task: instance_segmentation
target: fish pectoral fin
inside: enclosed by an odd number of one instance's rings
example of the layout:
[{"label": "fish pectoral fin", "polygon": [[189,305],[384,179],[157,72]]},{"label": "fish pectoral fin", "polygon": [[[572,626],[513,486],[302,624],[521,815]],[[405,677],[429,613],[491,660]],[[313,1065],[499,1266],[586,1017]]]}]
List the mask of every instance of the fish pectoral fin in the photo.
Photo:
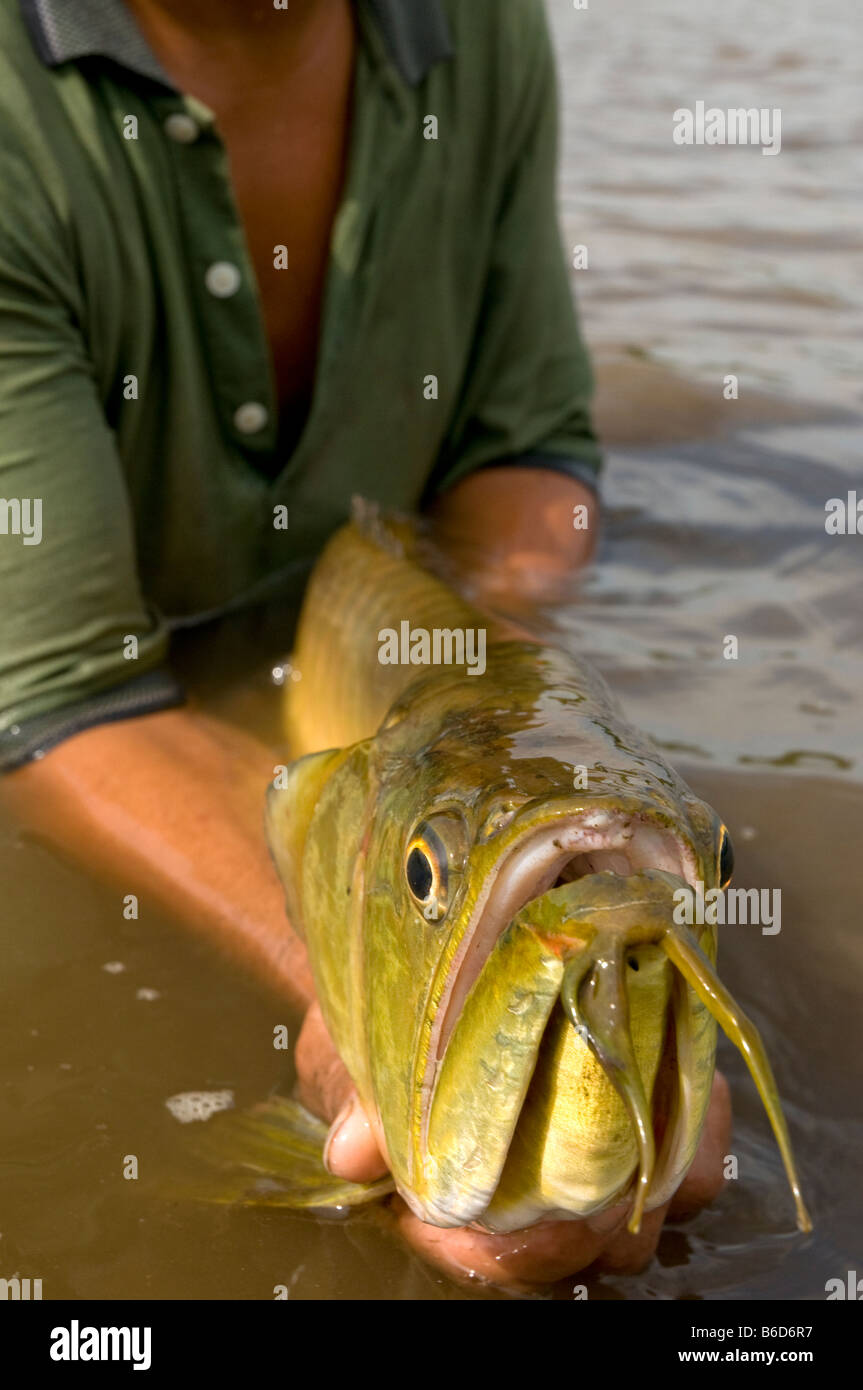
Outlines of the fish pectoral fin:
[{"label": "fish pectoral fin", "polygon": [[159,1195],[213,1204],[253,1206],[329,1212],[372,1202],[395,1190],[390,1177],[366,1184],[349,1182],[332,1176],[323,1164],[323,1151],[329,1127],[291,1099],[276,1095],[245,1110],[221,1112],[190,1133],[187,1155],[192,1165],[186,1175],[159,1187]]}]

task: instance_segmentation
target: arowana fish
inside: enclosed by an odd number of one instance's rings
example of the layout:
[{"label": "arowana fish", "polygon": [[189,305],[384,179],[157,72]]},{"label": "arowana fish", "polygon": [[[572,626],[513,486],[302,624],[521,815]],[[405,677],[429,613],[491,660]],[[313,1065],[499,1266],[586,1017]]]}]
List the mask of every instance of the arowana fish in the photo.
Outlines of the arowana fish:
[{"label": "arowana fish", "polygon": [[[420,1218],[441,1227],[471,1224],[502,1233],[545,1219],[586,1216],[631,1197],[630,1230],[676,1191],[696,1152],[711,1091],[718,1022],[744,1054],[771,1120],[803,1230],[810,1229],[773,1076],[759,1037],[715,974],[716,928],[677,925],[674,893],[700,880],[706,889],[727,886],[733,869],[732,841],[717,815],[684,784],[650,741],[627,724],[598,673],[564,651],[519,639],[477,611],[420,562],[421,543],[412,527],[365,510],[331,540],[310,579],[292,662],[302,679],[288,684],[286,725],[297,760],[269,791],[268,840],[286,890],[289,920],[305,937],[325,1021],[377,1131],[397,1190]],[[245,1172],[232,1197],[270,1205],[343,1206],[380,1196],[387,1184],[353,1185],[329,1177],[319,1157],[325,1128],[290,1103],[275,1098],[250,1114],[221,1117],[209,1140]],[[488,642],[471,666],[468,637]]]}]

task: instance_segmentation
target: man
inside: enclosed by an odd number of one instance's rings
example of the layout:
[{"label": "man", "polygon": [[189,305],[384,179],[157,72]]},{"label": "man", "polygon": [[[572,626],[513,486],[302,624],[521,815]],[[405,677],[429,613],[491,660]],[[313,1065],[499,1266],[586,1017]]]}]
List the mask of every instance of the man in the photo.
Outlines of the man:
[{"label": "man", "polygon": [[[304,950],[289,929],[261,833],[261,793],[275,761],[267,746],[189,705],[168,664],[168,631],[278,597],[287,623],[312,560],[357,493],[397,508],[427,507],[478,596],[504,604],[530,584],[549,593],[592,549],[599,456],[588,418],[590,374],[576,324],[554,212],[555,102],[553,61],[539,0],[181,0],[0,0],[0,489],[10,521],[0,539],[0,757],[6,795],[23,821],[78,858],[165,903],[176,918],[220,941],[304,1007],[314,998]],[[491,1237],[404,1228],[446,1268],[504,1269],[525,1280],[576,1269],[602,1252],[619,1263],[649,1254],[662,1214],[639,1243],[620,1233],[624,1211],[522,1237],[508,1266]],[[333,1172],[368,1177],[383,1165],[313,1004],[297,1052],[306,1101],[337,1122],[327,1152]],[[587,506],[592,526],[573,529],[573,507]],[[704,1181],[715,1187],[715,1142]]]}]

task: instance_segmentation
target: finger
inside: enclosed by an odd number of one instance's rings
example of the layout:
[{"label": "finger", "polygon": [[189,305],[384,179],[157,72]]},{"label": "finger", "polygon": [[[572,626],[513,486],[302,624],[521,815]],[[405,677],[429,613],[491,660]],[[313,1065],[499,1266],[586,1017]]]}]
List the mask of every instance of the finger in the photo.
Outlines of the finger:
[{"label": "finger", "polygon": [[370,1121],[357,1095],[353,1092],[331,1127],[324,1150],[324,1164],[333,1175],[353,1182],[368,1182],[384,1176],[389,1168],[381,1153]]},{"label": "finger", "polygon": [[726,1079],[720,1072],[716,1072],[703,1134],[693,1162],[682,1184],[671,1201],[669,1215],[671,1220],[678,1221],[687,1219],[714,1200],[724,1185],[724,1160],[731,1142],[732,1120],[730,1088]]},{"label": "finger", "polygon": [[350,1077],[336,1050],[319,1008],[316,1002],[308,1009],[297,1043],[295,1059],[297,1068],[299,1100],[311,1111],[333,1122],[324,1148],[324,1163],[333,1175],[349,1181],[361,1182],[372,1181],[384,1175],[387,1168],[368,1118],[360,1103]]},{"label": "finger", "polygon": [[669,1204],[668,1203],[646,1214],[642,1218],[640,1231],[635,1235],[624,1227],[609,1242],[598,1258],[597,1269],[602,1272],[618,1274],[632,1274],[641,1272],[651,1260],[656,1250]]},{"label": "finger", "polygon": [[517,1293],[535,1292],[538,1287],[576,1273],[594,1261],[609,1240],[609,1230],[615,1230],[626,1218],[626,1207],[619,1207],[595,1219],[547,1222],[506,1235],[493,1235],[467,1227],[441,1229],[420,1221],[398,1197],[391,1202],[402,1234],[422,1257],[451,1278],[460,1283],[484,1282]]},{"label": "finger", "polygon": [[333,1121],[345,1105],[353,1091],[351,1079],[335,1048],[317,1003],[313,1003],[307,1012],[296,1044],[295,1059],[298,1076],[298,1096],[304,1106],[327,1121]]}]

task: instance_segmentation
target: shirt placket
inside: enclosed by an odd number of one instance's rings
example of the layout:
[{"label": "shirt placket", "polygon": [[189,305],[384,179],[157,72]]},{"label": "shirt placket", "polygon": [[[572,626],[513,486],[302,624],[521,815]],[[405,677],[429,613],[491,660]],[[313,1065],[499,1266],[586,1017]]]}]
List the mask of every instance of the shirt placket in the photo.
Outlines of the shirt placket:
[{"label": "shirt placket", "polygon": [[199,322],[219,417],[225,433],[236,446],[252,456],[270,454],[275,446],[278,423],[277,399],[269,346],[256,278],[232,188],[227,153],[216,128],[214,112],[192,96],[177,94],[158,99],[158,114],[167,141],[174,147],[178,195],[180,201],[191,292]]},{"label": "shirt placket", "polygon": [[[252,460],[273,454],[278,438],[278,402],[271,355],[257,282],[233,190],[227,154],[217,130],[214,112],[192,96],[175,93],[158,98],[158,114],[166,138],[176,150],[177,179],[191,283],[220,421],[227,435]],[[351,330],[357,323],[363,287],[370,278],[371,266],[362,259],[376,213],[404,140],[411,138],[411,98],[387,56],[372,19],[361,19],[362,51],[358,53],[352,105],[353,115],[345,189],[332,229],[311,406],[303,435],[270,484],[276,497],[303,470],[338,402],[337,367],[350,356]]]},{"label": "shirt placket", "polygon": [[303,472],[326,436],[327,426],[338,421],[340,405],[339,371],[349,371],[362,318],[364,294],[375,278],[376,268],[369,252],[375,221],[405,142],[411,138],[412,99],[386,54],[381,37],[363,6],[358,7],[362,44],[354,86],[349,158],[343,196],[333,222],[323,301],[320,340],[309,419],[299,443],[274,480],[271,490],[274,500],[288,499],[291,483]]}]

